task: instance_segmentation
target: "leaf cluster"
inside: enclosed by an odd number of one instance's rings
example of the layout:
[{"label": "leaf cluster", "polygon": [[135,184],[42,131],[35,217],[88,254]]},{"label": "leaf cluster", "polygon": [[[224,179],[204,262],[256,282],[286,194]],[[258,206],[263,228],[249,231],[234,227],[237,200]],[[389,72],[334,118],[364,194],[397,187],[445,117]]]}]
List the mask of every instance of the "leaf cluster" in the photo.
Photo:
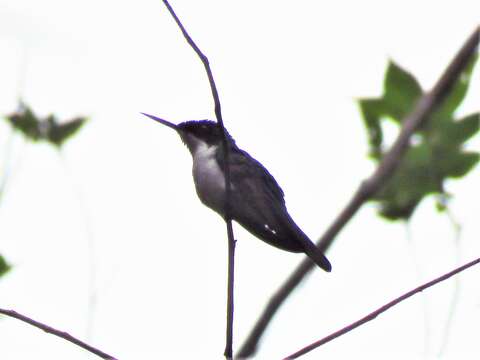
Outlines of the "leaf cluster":
[{"label": "leaf cluster", "polygon": [[[403,159],[395,173],[382,189],[373,196],[372,200],[378,203],[380,215],[391,220],[403,219],[407,220],[424,197],[430,194],[436,194],[445,199],[447,195],[444,189],[444,182],[449,178],[458,178],[467,174],[479,162],[479,153],[465,150],[465,143],[480,130],[480,113],[476,112],[459,119],[455,119],[455,112],[464,99],[469,87],[471,76],[477,57],[475,57],[456,82],[444,101],[436,110],[423,127],[414,134]],[[416,103],[424,93],[419,83],[415,77],[397,64],[390,62],[385,75],[383,96],[378,98],[359,99],[359,105],[368,134],[370,155],[375,162],[380,162],[385,154],[384,131],[386,122],[394,123],[400,130],[402,122],[413,109]],[[439,211],[444,207],[440,203]]]},{"label": "leaf cluster", "polygon": [[59,148],[70,138],[77,133],[87,120],[87,117],[78,117],[65,121],[59,122],[59,120],[52,114],[44,118],[40,118],[34,114],[30,107],[29,107],[23,103],[21,103],[18,111],[6,116],[7,121],[9,122],[14,129],[20,132],[28,139],[35,142],[38,141],[45,141]]}]

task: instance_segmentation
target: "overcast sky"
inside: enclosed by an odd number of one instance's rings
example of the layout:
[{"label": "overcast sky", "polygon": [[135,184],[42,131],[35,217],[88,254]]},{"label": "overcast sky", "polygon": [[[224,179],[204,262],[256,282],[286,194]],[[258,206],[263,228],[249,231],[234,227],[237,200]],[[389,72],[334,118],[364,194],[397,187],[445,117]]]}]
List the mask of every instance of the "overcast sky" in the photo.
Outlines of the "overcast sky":
[{"label": "overcast sky", "polygon": [[[214,117],[210,89],[202,66],[160,1],[64,1],[0,0],[0,114],[15,111],[19,95],[41,116],[53,112],[63,119],[86,114],[91,120],[60,153],[46,144],[29,144],[19,135],[13,135],[5,122],[0,122],[0,175],[11,174],[0,207],[0,251],[14,267],[0,282],[0,308],[11,308],[89,341],[120,359],[185,359],[221,359],[224,349],[227,246],[224,221],[198,201],[191,178],[191,157],[175,133],[138,114],[146,111],[176,122]],[[367,156],[367,141],[355,98],[381,95],[383,74],[389,58],[416,74],[424,88],[430,88],[479,20],[479,1],[295,1],[175,1],[170,2],[191,34],[210,59],[222,101],[225,124],[236,141],[270,170],[284,190],[289,211],[301,228],[314,239],[319,237],[373,167]],[[415,286],[456,266],[455,232],[447,217],[436,213],[433,198],[423,201],[408,227],[378,219],[373,205],[365,206],[340,235],[328,255],[333,267],[332,273],[314,272],[288,301],[270,327],[257,358],[277,359],[343,326]],[[454,285],[452,280],[403,303],[364,327],[315,351],[304,359],[386,358],[434,359],[439,351]],[[234,348],[238,348],[270,295],[302,259],[301,255],[282,252],[254,238],[238,226]],[[0,358],[5,359],[95,359],[73,345],[12,319],[0,319]],[[461,275],[461,294],[444,359],[475,358],[480,352],[477,329],[480,318],[479,268]],[[447,183],[447,190],[453,193],[452,212],[462,225],[461,262],[480,256],[477,195],[480,172],[477,167],[467,178]],[[480,72],[477,65],[469,94],[458,116],[479,110]],[[468,146],[479,151],[478,135]],[[4,153],[10,140],[13,145],[10,155]]]}]

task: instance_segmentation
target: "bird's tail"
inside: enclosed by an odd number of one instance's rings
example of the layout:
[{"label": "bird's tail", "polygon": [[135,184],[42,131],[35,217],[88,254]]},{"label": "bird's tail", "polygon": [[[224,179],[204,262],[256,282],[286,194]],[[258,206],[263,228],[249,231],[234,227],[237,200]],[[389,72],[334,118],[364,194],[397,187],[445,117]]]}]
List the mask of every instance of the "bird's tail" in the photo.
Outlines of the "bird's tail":
[{"label": "bird's tail", "polygon": [[320,250],[315,244],[308,239],[304,239],[301,241],[305,252],[308,257],[316,264],[321,268],[326,271],[329,272],[332,270],[332,266],[327,258]]},{"label": "bird's tail", "polygon": [[322,252],[296,224],[287,213],[286,215],[288,220],[282,223],[288,227],[288,232],[290,232],[290,235],[294,237],[300,249],[304,250],[303,251],[314,263],[327,272],[331,272],[332,267],[329,261],[326,257]]}]

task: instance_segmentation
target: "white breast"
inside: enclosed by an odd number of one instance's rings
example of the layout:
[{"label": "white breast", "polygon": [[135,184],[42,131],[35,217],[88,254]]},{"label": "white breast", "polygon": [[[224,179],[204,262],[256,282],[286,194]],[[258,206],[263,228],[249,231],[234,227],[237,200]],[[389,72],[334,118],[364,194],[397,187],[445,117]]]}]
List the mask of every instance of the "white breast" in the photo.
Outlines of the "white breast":
[{"label": "white breast", "polygon": [[197,148],[193,157],[193,167],[192,171],[197,194],[203,203],[217,212],[222,213],[222,209],[224,205],[225,184],[224,175],[217,162],[215,156],[216,147],[201,143]]}]

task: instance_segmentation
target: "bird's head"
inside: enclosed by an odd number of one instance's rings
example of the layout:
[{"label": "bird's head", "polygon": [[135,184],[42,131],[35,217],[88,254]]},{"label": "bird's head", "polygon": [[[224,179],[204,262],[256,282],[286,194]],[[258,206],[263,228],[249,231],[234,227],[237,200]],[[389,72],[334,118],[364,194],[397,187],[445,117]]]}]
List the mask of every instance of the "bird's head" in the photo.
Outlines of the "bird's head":
[{"label": "bird's head", "polygon": [[[223,142],[224,135],[222,128],[217,124],[219,123],[209,120],[194,120],[183,122],[177,125],[155,116],[144,113],[142,114],[156,121],[177,131],[177,132],[192,154],[201,146],[220,146]],[[234,146],[234,141],[227,131],[227,137],[229,144]]]}]

